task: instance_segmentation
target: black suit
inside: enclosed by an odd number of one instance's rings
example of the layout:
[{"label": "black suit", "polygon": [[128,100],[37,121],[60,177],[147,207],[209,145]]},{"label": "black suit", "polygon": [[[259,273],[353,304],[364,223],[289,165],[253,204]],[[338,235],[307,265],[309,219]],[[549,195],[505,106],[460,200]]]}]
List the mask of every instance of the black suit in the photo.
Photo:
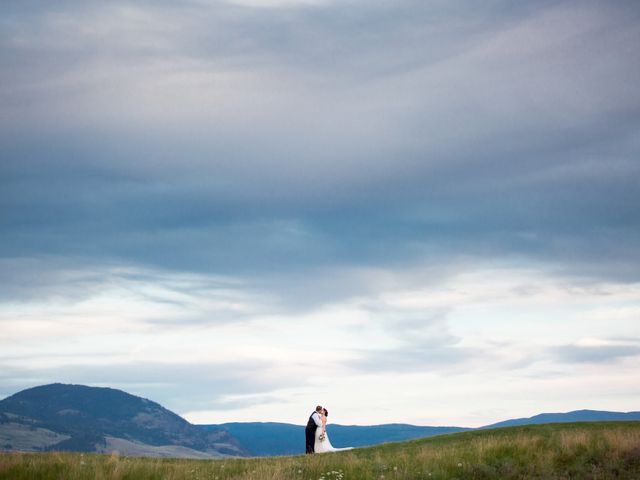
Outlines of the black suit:
[{"label": "black suit", "polygon": [[315,434],[318,427],[316,423],[313,418],[314,413],[319,415],[319,412],[313,412],[309,418],[307,425],[305,429],[306,447],[306,454],[314,454]]}]

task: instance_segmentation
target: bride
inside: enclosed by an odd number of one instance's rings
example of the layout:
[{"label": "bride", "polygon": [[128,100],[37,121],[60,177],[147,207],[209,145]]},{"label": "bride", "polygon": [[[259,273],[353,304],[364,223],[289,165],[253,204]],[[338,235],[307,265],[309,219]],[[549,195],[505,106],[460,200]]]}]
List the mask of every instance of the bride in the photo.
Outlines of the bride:
[{"label": "bride", "polygon": [[321,453],[342,451],[354,449],[352,447],[340,448],[336,448],[332,446],[327,433],[326,432],[326,426],[327,422],[328,412],[324,407],[321,412],[322,428],[316,428],[314,449],[315,453]]}]

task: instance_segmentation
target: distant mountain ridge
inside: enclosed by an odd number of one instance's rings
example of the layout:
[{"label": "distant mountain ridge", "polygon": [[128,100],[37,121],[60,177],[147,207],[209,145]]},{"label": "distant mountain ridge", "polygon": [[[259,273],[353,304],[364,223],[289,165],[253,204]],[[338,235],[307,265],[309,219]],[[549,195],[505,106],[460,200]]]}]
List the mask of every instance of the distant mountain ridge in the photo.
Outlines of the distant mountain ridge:
[{"label": "distant mountain ridge", "polygon": [[62,384],[58,383],[26,389],[0,401],[0,449],[38,450],[62,450],[96,452],[108,452],[117,450],[124,454],[132,453],[154,456],[185,456],[207,458],[227,455],[242,456],[248,454],[229,433],[222,429],[211,429],[206,432],[155,402],[115,389]]},{"label": "distant mountain ridge", "polygon": [[599,421],[636,421],[640,420],[640,411],[622,412],[618,412],[591,410],[584,409],[563,413],[543,413],[531,417],[514,419],[507,420],[481,427],[482,429],[499,428],[503,427],[536,424]]},{"label": "distant mountain ridge", "polygon": [[[212,458],[226,456],[265,456],[302,454],[304,449],[304,426],[271,422],[238,422],[209,425],[194,425],[155,402],[115,389],[62,384],[58,383],[26,389],[0,401],[0,450],[41,451],[62,450],[106,453],[117,451],[124,455],[167,457]],[[358,447],[419,438],[474,429],[454,426],[437,427],[402,424],[390,424],[367,426],[349,426],[329,423],[328,430],[332,443],[336,447],[351,446]],[[543,413],[532,417],[507,420],[482,427],[486,429],[530,424],[599,421],[640,420],[640,412],[618,412],[587,410],[578,410],[564,413]]]},{"label": "distant mountain ridge", "polygon": [[[303,453],[303,444],[304,426],[283,423],[265,422],[234,422],[199,426],[204,429],[222,428],[230,432],[254,456],[294,455]],[[327,428],[332,444],[337,447],[350,446],[358,447],[396,441],[401,441],[469,430],[474,428],[448,426],[443,427],[419,426],[404,424],[388,424],[369,426],[348,426],[330,423]],[[640,412],[616,412],[589,410],[579,410],[565,413],[544,413],[532,417],[508,420],[478,428],[487,429],[530,424],[596,421],[640,420]]]},{"label": "distant mountain ridge", "polygon": [[[228,431],[242,443],[252,456],[261,456],[293,455],[303,453],[303,444],[304,426],[283,423],[263,422],[235,422],[200,426],[202,429],[222,428]],[[369,426],[348,426],[330,423],[327,428],[332,444],[337,447],[350,446],[369,446],[388,442],[401,441],[469,430],[474,430],[474,428],[448,426],[442,427],[420,426],[405,424],[388,424]],[[577,410],[564,413],[545,413],[526,418],[512,419],[481,427],[476,429],[488,429],[531,424],[602,421],[640,421],[640,412],[617,412],[590,410]]]},{"label": "distant mountain ridge", "polygon": [[[206,430],[212,428],[223,428],[236,438],[253,456],[270,456],[304,454],[304,426],[284,423],[266,422],[234,422],[214,425],[199,425]],[[440,427],[418,426],[403,424],[389,424],[369,426],[348,426],[336,424],[329,424],[327,428],[333,446],[337,447],[346,446],[361,447],[396,441],[400,441],[468,430],[460,427]]]}]

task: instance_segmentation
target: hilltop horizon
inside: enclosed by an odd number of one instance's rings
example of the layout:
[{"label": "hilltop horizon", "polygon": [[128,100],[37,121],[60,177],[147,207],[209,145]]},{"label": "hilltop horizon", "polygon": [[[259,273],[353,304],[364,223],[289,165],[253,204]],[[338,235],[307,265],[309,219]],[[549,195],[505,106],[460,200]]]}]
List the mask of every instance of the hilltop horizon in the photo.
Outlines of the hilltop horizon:
[{"label": "hilltop horizon", "polygon": [[[296,455],[303,453],[304,424],[264,422],[238,422],[218,424],[192,424],[177,414],[150,399],[143,398],[115,388],[55,383],[22,390],[0,401],[0,450],[41,452],[54,451],[66,451],[120,454],[138,456],[219,459],[231,457]],[[327,431],[336,445],[361,447],[470,431],[490,430],[504,427],[550,423],[618,421],[640,421],[640,412],[623,413],[583,410],[569,413],[540,414],[530,418],[512,419],[475,429],[461,426],[419,426],[400,423],[359,426],[328,423]]]},{"label": "hilltop horizon", "polygon": [[[401,420],[383,423],[358,424],[352,423],[338,423],[331,421],[330,424],[336,425],[362,427],[386,425],[402,425],[422,427],[459,427],[473,429],[491,428],[497,426],[523,424],[517,422],[528,420],[535,420],[540,417],[547,418],[557,415],[568,415],[574,418],[581,416],[576,414],[585,414],[585,418],[592,414],[636,414],[640,417],[640,410],[619,411],[594,408],[577,408],[572,410],[543,412],[539,411],[528,415],[514,416],[509,419],[504,418],[491,422],[474,425],[463,425],[452,422],[447,423],[422,425]],[[125,390],[109,386],[95,386],[80,384],[67,384],[59,382],[49,384],[35,385],[1,398],[0,402],[20,393],[59,386],[66,387],[76,387],[94,389],[99,389],[124,393],[131,396],[155,403],[152,399],[143,396],[131,394]],[[252,420],[237,419],[232,421],[196,423],[190,422],[194,425],[212,425],[243,424],[269,424],[292,425],[300,426],[305,424],[306,420],[295,422],[268,419]],[[186,419],[183,415],[179,416]]]}]

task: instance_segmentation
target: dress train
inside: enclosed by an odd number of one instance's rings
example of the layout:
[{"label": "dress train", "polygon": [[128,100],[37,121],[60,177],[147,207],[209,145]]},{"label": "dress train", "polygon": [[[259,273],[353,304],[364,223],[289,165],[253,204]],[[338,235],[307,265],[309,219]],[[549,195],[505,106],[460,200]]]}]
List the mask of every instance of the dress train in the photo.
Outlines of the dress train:
[{"label": "dress train", "polygon": [[314,448],[315,453],[322,453],[343,451],[350,450],[355,447],[336,448],[332,446],[327,433],[325,431],[325,438],[321,441],[319,437],[322,432],[321,428],[316,428]]}]

